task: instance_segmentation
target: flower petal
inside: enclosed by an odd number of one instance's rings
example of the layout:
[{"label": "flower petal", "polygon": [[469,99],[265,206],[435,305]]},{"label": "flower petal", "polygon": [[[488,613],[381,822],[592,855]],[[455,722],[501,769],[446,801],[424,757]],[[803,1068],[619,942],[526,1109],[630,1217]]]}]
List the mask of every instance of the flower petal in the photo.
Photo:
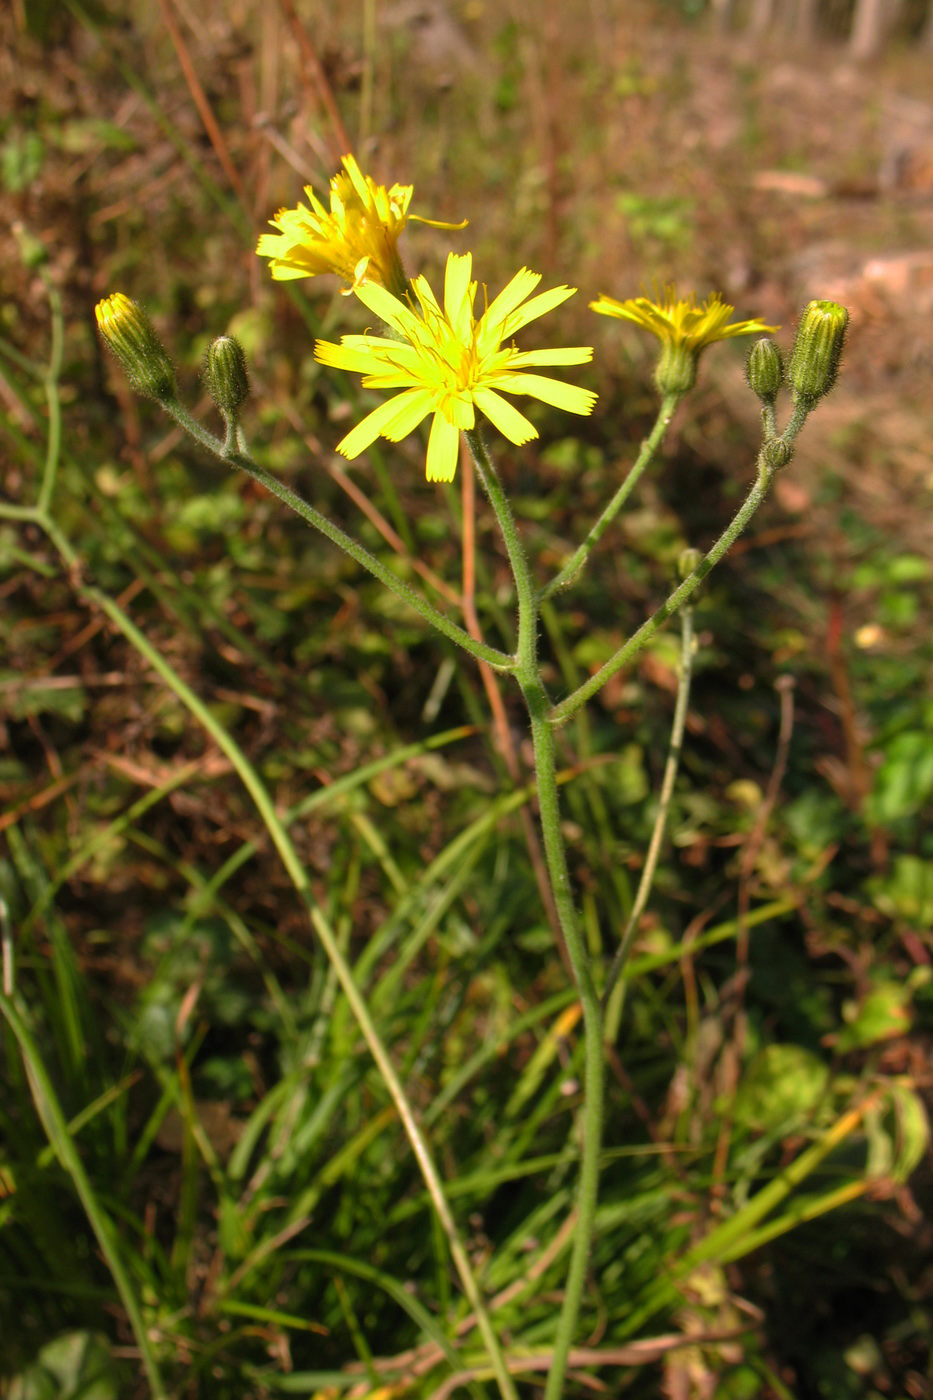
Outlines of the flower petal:
[{"label": "flower petal", "polygon": [[430,318],[431,316],[442,317],[443,313],[433,291],[424,275],[418,275],[412,281],[412,287],[422,307],[424,314]]},{"label": "flower petal", "polygon": [[337,451],[352,460],[374,442],[377,437],[384,434],[385,428],[393,423],[404,410],[404,405],[400,406],[399,398],[405,399],[419,391],[410,389],[407,393],[382,403],[353,428],[337,445]]},{"label": "flower petal", "polygon": [[372,201],[372,196],[365,179],[352,153],[341,157],[341,162],[362,205],[367,207]]},{"label": "flower petal", "polygon": [[355,294],[363,304],[383,321],[404,335],[408,335],[408,328],[412,321],[416,319],[411,309],[385,289],[380,283],[368,281],[354,288]]},{"label": "flower petal", "polygon": [[503,376],[497,380],[497,387],[506,392],[527,395],[564,410],[584,415],[590,414],[598,396],[595,392],[545,376],[530,374],[517,373]]},{"label": "flower petal", "polygon": [[513,335],[526,324],[558,306],[575,294],[577,289],[572,287],[560,286],[540,294],[513,311],[502,321],[500,328],[500,338],[505,339]]},{"label": "flower petal", "polygon": [[317,273],[331,271],[331,268],[318,268],[312,269],[307,265],[301,265],[276,261],[270,264],[270,274],[273,280],[291,280],[308,277]]},{"label": "flower petal", "polygon": [[523,352],[513,351],[509,357],[508,364],[517,368],[534,365],[572,365],[589,363],[593,356],[593,347],[558,347],[560,348],[544,349]]},{"label": "flower petal", "polygon": [[414,430],[434,407],[434,396],[428,391],[420,388],[416,388],[400,395],[391,401],[397,408],[396,416],[383,428],[383,435],[390,441],[399,442],[411,434]]},{"label": "flower petal", "polygon": [[462,342],[467,342],[472,333],[472,300],[469,295],[472,271],[472,255],[468,253],[461,255],[450,253],[447,260],[445,276],[444,306],[446,315],[457,338]]},{"label": "flower petal", "polygon": [[517,445],[521,445],[539,436],[536,428],[511,404],[492,389],[485,388],[475,391],[474,398],[476,405],[503,435]]},{"label": "flower petal", "polygon": [[522,301],[532,293],[541,280],[541,275],[523,267],[502,290],[488,307],[479,324],[491,330],[495,327],[500,326]]},{"label": "flower petal", "polygon": [[368,346],[350,345],[345,342],[350,338],[346,337],[340,346],[320,340],[315,343],[314,356],[322,364],[361,374],[370,374],[384,368],[384,362],[380,354]]},{"label": "flower petal", "polygon": [[442,413],[436,412],[434,418],[429,439],[426,464],[427,481],[451,482],[455,477],[459,450],[459,430],[445,418]]}]

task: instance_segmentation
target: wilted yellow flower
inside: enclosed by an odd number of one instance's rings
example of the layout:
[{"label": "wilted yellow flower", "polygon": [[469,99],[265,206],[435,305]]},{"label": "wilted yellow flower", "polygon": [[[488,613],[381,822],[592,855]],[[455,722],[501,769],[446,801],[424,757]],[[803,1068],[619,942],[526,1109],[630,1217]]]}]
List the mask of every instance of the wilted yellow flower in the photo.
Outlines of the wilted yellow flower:
[{"label": "wilted yellow flower", "polygon": [[450,254],[447,260],[443,310],[423,275],[414,279],[412,286],[421,314],[371,281],[355,288],[361,301],[403,339],[390,339],[368,334],[343,336],[340,346],[319,340],[314,353],[322,363],[364,375],[363,387],[406,391],[375,409],[338,444],[337,450],[352,460],[379,436],[401,442],[430,412],[434,414],[427,454],[427,480],[452,481],[456,470],[460,430],[473,429],[477,408],[513,443],[520,445],[539,435],[529,420],[502,397],[502,393],[525,394],[571,412],[589,414],[597,397],[594,392],[544,376],[523,372],[530,366],[583,364],[592,358],[591,346],[521,351],[506,342],[522,327],[567,300],[577,289],[561,286],[526,300],[542,278],[523,267],[477,319],[473,309],[478,283],[471,281],[473,256]]},{"label": "wilted yellow flower", "polygon": [[697,359],[704,348],[714,342],[750,334],[774,332],[779,327],[766,325],[759,318],[729,324],[734,307],[724,302],[719,293],[713,293],[698,307],[693,293],[688,299],[676,298],[673,285],[664,288],[657,301],[642,297],[620,301],[603,294],[589,306],[598,313],[630,321],[652,332],[663,343],[662,357],[655,375],[658,386],[663,393],[685,393],[695,381]]},{"label": "wilted yellow flower", "polygon": [[271,259],[270,273],[275,280],[287,280],[334,272],[354,288],[366,280],[374,280],[402,296],[408,286],[397,249],[398,240],[409,218],[438,228],[455,229],[466,226],[430,220],[408,213],[414,187],[395,184],[388,189],[362,174],[352,154],[341,157],[345,173],[337,173],[330,182],[330,211],[317,199],[311,186],[304,187],[311,209],[300,204],[294,209],[281,209],[269,223],[280,232],[260,235],[256,253]]}]

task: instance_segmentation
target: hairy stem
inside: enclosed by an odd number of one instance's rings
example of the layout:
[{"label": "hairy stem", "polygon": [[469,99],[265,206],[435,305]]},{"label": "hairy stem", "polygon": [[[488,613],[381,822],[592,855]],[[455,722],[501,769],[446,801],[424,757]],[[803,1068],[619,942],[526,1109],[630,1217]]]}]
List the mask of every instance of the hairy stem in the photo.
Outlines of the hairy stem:
[{"label": "hairy stem", "polygon": [[501,671],[510,671],[515,669],[514,658],[470,636],[468,632],[449,619],[378,559],[290,488],[260,466],[249,456],[239,451],[227,450],[224,443],[202,427],[176,399],[161,405],[194,439],[227,464],[239,468],[259,482],[297,514],[347,553],[436,629],[480,660]]},{"label": "hairy stem", "polygon": [[686,604],[680,613],[682,633],[679,681],[667,758],[659,798],[658,808],[637,892],[618,948],[608,973],[602,999],[604,1013],[608,1009],[610,998],[626,962],[637,927],[650,895],[659,854],[664,835],[681,753],[691,684],[694,642],[693,608]]},{"label": "hairy stem", "polygon": [[550,704],[537,661],[538,603],[525,554],[509,504],[479,431],[473,430],[465,434],[480,479],[497,517],[515,580],[518,603],[518,641],[515,673],[528,707],[533,745],[540,817],[549,877],[583,1012],[584,1040],[584,1076],[581,1161],[576,1203],[576,1225],[562,1308],[557,1325],[544,1400],[560,1400],[584,1291],[598,1196],[604,1093],[603,1017],[586,946],[574,904],[560,818],[554,734],[548,719]]},{"label": "hairy stem", "polygon": [[688,600],[742,532],[766,495],[773,476],[762,453],[759,457],[757,478],[741,508],[693,572],[670,595],[666,600],[593,676],[551,711],[549,722],[556,726],[564,724],[625,665],[638,655],[663,624]]},{"label": "hairy stem", "polygon": [[579,546],[557,574],[539,593],[539,599],[543,601],[574,581],[587,561],[590,554],[618,513],[653,459],[673,416],[674,411],[682,395],[672,393],[664,398],[654,425],[648,437],[643,441],[638,457],[614,495]]}]

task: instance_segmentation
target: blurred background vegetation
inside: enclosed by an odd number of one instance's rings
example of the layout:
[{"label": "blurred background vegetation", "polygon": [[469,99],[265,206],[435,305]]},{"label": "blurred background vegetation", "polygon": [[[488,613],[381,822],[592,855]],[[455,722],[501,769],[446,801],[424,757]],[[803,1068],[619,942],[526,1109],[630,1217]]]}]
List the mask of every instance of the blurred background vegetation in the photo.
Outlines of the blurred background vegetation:
[{"label": "blurred background vegetation", "polygon": [[[571,1391],[696,1400],[929,1396],[931,1176],[924,1117],[933,1027],[933,698],[930,687],[933,298],[933,116],[929,4],[624,0],[498,1],[16,0],[0,14],[0,443],[3,501],[29,505],[46,452],[50,282],[63,299],[64,449],[54,511],[96,585],[111,594],[234,735],[271,787],[427,1124],[499,1324],[517,1349],[546,1347],[563,1270],[579,1055],[573,999],[539,898],[521,814],[529,802],[517,693],[491,725],[480,675],[276,502],[202,453],[129,388],[95,339],[93,303],[118,289],[145,304],[171,349],[188,400],[213,423],[198,371],[210,338],[235,332],[250,357],[255,393],[245,424],[257,457],[456,613],[468,593],[488,641],[512,647],[507,573],[488,517],[479,509],[475,584],[465,583],[461,488],[427,487],[420,439],[347,465],[332,455],[360,391],[313,362],[311,341],[363,323],[330,281],[274,286],[252,248],[271,214],[327,183],[348,145],[376,179],[415,184],[415,211],[471,224],[461,235],[410,226],[406,264],[436,280],[450,246],[468,249],[493,292],[523,264],[581,291],[549,319],[554,343],[597,346],[588,381],[601,398],[585,423],[539,407],[540,441],[497,455],[540,576],[556,568],[611,491],[653,417],[652,343],[586,309],[598,292],[631,297],[669,280],[786,327],[811,296],[840,300],[853,316],[840,385],[812,418],[766,509],[700,595],[700,647],[683,764],[656,893],[640,928],[612,1067],[604,1190],[583,1341],[602,1361],[578,1359]],[[448,1395],[445,1344],[469,1367],[478,1350],[402,1131],[250,801],[206,732],[80,589],[35,524],[0,521],[2,929],[18,995],[99,1207],[113,1222],[171,1396]],[[71,1180],[47,1143],[17,1043],[6,1026],[0,1104],[0,1393],[19,1398],[144,1396],[134,1337]],[[595,668],[664,596],[680,549],[708,544],[745,492],[757,447],[757,402],[744,386],[741,344],[711,349],[651,478],[580,584],[546,616],[555,692]],[[637,883],[673,708],[677,638],[672,626],[566,735],[566,834],[590,940],[612,951]],[[761,1224],[741,1212],[803,1152],[827,1153]]]}]

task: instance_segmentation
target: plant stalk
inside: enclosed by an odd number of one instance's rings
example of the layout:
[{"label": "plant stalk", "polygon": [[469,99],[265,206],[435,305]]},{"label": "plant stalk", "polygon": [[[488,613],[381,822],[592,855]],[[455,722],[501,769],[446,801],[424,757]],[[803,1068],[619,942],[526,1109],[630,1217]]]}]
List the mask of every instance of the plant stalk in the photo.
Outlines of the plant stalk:
[{"label": "plant stalk", "polygon": [[539,602],[548,599],[557,591],[571,584],[575,580],[587,561],[590,554],[631,494],[643,473],[652,461],[668,427],[682,394],[671,394],[664,397],[650,435],[643,441],[638,457],[614,495],[579,546],[557,574],[539,593]]},{"label": "plant stalk", "polygon": [[465,434],[479,477],[496,514],[514,576],[518,603],[518,640],[515,674],[528,707],[534,752],[540,818],[550,882],[583,1011],[584,1043],[584,1075],[581,1159],[576,1205],[576,1227],[562,1306],[554,1339],[552,1360],[545,1391],[545,1400],[560,1400],[583,1297],[594,1226],[598,1194],[605,1083],[602,1012],[591,969],[590,960],[574,904],[560,818],[554,734],[548,719],[550,703],[537,660],[538,603],[526,557],[510,506],[480,433],[474,429]]},{"label": "plant stalk", "polygon": [[548,722],[559,727],[568,720],[626,664],[639,654],[665,621],[689,599],[712,569],[732,546],[764,499],[774,475],[761,453],[758,460],[756,479],[739,511],[692,573],[672,592],[666,600],[593,676],[551,711]]},{"label": "plant stalk", "polygon": [[407,583],[290,488],[260,466],[245,452],[228,450],[226,444],[202,427],[178,400],[161,404],[163,408],[190,436],[223,461],[246,472],[306,521],[347,553],[435,628],[475,657],[499,671],[507,672],[515,669],[514,658],[476,639],[438,610]]}]

